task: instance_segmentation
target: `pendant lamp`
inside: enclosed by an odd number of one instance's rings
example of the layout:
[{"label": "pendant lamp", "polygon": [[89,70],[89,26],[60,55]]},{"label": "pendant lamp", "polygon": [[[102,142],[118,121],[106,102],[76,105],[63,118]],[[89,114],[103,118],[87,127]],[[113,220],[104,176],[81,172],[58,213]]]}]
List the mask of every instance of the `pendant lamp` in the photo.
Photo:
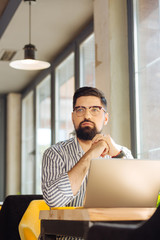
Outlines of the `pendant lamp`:
[{"label": "pendant lamp", "polygon": [[40,70],[45,69],[50,67],[50,63],[44,61],[36,60],[35,57],[35,51],[37,51],[35,45],[31,44],[31,2],[36,2],[36,0],[24,0],[25,2],[29,2],[29,44],[26,44],[24,47],[24,59],[20,60],[11,61],[9,65],[13,68],[23,70]]}]

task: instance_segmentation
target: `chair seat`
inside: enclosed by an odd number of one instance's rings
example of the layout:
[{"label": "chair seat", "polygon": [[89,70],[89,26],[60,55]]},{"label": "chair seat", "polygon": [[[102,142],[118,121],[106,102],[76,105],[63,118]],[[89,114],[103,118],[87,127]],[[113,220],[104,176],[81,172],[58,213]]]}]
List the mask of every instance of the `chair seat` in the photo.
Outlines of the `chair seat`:
[{"label": "chair seat", "polygon": [[148,221],[145,221],[138,224],[125,224],[125,225],[120,223],[118,224],[110,223],[96,224],[91,227],[90,228],[88,233],[87,240],[115,240],[156,240],[160,238],[160,205],[152,216]]}]

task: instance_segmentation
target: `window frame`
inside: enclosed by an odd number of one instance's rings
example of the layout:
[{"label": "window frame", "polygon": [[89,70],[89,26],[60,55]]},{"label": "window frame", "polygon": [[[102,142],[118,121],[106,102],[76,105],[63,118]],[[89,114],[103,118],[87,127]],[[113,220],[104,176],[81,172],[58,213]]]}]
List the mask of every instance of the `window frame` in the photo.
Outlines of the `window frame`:
[{"label": "window frame", "polygon": [[131,145],[132,153],[135,158],[137,158],[137,130],[136,117],[137,119],[136,110],[136,104],[135,100],[136,98],[135,89],[136,89],[135,84],[135,58],[134,39],[134,26],[133,13],[134,15],[133,6],[133,0],[127,0],[127,4],[128,24],[128,40],[129,66],[129,87],[130,105],[130,117],[131,135]]}]

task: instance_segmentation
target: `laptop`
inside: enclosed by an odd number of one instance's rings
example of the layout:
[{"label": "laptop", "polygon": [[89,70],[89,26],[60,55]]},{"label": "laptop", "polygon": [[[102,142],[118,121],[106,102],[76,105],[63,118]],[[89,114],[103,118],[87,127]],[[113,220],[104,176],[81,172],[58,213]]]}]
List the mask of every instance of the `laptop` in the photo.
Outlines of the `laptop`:
[{"label": "laptop", "polygon": [[160,160],[150,160],[128,159],[92,159],[91,164],[88,176],[88,180],[85,199],[84,207],[89,208],[128,207],[156,207],[158,195],[160,191]]}]

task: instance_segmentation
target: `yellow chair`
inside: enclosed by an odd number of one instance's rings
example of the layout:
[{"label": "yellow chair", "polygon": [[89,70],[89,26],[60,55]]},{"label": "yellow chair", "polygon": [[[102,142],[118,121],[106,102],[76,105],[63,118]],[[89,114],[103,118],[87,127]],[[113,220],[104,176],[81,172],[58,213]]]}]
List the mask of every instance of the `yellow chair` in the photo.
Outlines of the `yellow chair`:
[{"label": "yellow chair", "polygon": [[40,223],[39,216],[40,210],[49,210],[49,206],[46,204],[44,200],[33,200],[29,205],[22,218],[19,224],[19,232],[21,240],[37,240],[39,236],[40,232]]}]

